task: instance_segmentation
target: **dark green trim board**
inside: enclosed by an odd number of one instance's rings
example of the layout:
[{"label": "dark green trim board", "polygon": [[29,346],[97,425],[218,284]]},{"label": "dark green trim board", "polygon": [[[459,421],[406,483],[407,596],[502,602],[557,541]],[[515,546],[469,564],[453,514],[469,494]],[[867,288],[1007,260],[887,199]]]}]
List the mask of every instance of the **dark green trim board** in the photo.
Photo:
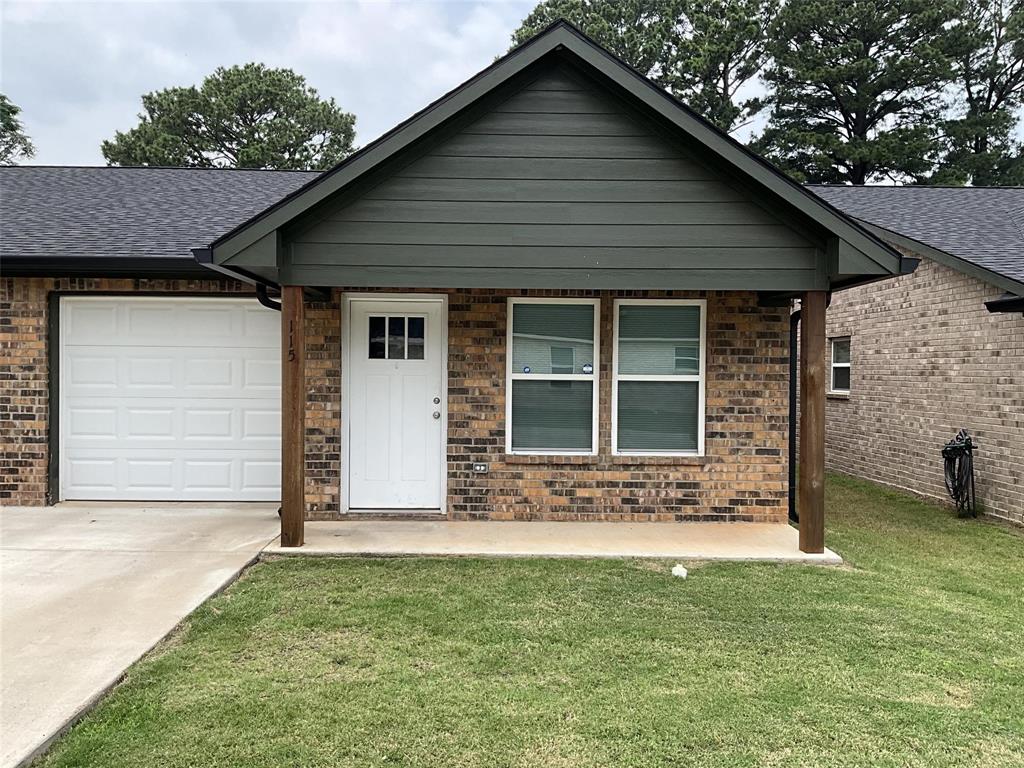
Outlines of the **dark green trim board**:
[{"label": "dark green trim board", "polygon": [[211,244],[207,266],[222,271],[243,271],[269,283],[318,286],[460,288],[565,288],[822,290],[900,273],[901,256],[872,233],[775,169],[565,22],[558,22],[332,169]]},{"label": "dark green trim board", "polygon": [[61,342],[60,329],[60,298],[64,293],[52,290],[47,297],[47,333],[48,383],[47,432],[47,482],[46,501],[48,505],[55,504],[59,499],[60,431],[60,415],[59,384],[61,372],[60,361]]}]

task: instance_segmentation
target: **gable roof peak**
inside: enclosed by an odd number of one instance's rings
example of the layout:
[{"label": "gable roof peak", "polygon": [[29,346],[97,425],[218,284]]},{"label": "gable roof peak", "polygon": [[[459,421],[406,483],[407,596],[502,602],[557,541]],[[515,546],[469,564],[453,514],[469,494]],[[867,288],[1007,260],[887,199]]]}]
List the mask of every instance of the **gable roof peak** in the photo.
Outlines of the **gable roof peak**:
[{"label": "gable roof peak", "polygon": [[747,181],[867,256],[887,273],[899,274],[901,256],[873,234],[742,145],[561,17],[460,85],[305,186],[215,241],[211,247],[214,263],[220,264],[335,194],[448,123],[464,111],[556,51],[567,52],[582,70],[593,77],[595,83],[629,100],[639,110],[664,123],[669,130],[680,133],[680,138],[696,144],[731,174]]}]

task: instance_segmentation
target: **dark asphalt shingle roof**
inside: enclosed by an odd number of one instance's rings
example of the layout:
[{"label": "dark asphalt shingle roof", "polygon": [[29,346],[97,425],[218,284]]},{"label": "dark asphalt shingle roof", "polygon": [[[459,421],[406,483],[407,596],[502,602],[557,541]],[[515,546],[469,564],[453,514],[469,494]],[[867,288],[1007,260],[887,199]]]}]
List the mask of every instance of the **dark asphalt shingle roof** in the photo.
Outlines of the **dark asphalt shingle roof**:
[{"label": "dark asphalt shingle roof", "polygon": [[995,188],[840,186],[811,185],[809,189],[848,215],[900,234],[1019,282],[1024,282],[1024,187]]},{"label": "dark asphalt shingle roof", "polygon": [[0,168],[0,259],[25,257],[164,258],[192,259],[191,248],[204,246],[319,175],[311,172],[210,169],[22,166]]},{"label": "dark asphalt shingle roof", "polygon": [[[209,169],[20,166],[0,168],[0,273],[3,259],[50,258],[163,258],[192,260],[191,249],[210,243],[316,177],[316,172]],[[898,233],[1015,280],[1024,283],[1024,188],[968,188],[809,186],[812,191],[848,215]]]}]

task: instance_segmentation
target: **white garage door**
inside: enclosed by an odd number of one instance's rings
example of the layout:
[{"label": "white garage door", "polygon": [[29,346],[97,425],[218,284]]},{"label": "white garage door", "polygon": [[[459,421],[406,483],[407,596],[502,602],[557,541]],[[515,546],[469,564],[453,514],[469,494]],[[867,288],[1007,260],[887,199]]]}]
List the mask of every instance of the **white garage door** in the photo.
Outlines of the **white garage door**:
[{"label": "white garage door", "polygon": [[60,308],[60,482],[62,499],[145,500],[276,500],[280,499],[280,314],[260,306],[253,298],[184,298],[62,297]]}]

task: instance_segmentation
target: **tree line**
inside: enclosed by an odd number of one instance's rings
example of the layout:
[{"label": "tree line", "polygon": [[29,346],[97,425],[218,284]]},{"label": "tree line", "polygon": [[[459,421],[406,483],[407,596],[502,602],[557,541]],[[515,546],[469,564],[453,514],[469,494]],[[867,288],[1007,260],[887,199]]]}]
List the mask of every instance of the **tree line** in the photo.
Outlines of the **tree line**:
[{"label": "tree line", "polygon": [[[1024,151],[1017,135],[1024,98],[1024,0],[542,0],[512,35],[515,46],[563,17],[724,131],[749,137],[749,146],[801,182],[858,184],[885,182],[984,186],[1024,184]],[[102,143],[102,153],[109,164],[324,169],[352,152],[356,118],[319,94],[293,71],[250,64],[217,70],[198,87],[171,88],[145,95],[138,125]],[[16,108],[0,95],[0,149],[31,156],[32,144],[25,135],[9,135],[10,124],[20,129]]]}]

